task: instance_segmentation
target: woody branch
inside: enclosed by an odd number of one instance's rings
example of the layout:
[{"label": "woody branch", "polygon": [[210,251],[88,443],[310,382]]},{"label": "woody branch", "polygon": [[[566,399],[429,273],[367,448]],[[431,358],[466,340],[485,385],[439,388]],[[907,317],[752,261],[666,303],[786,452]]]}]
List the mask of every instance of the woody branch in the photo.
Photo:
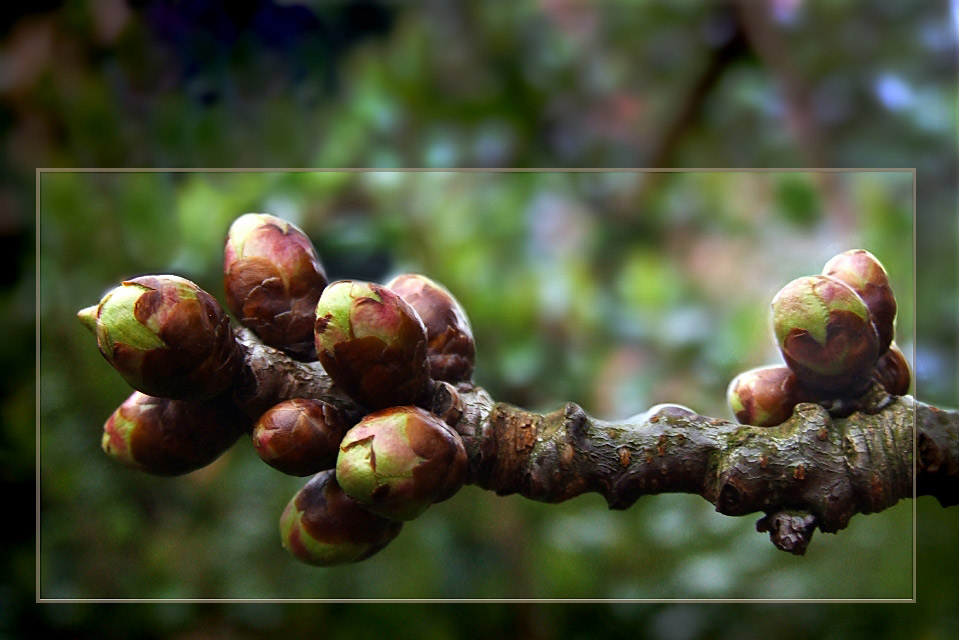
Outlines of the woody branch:
[{"label": "woody branch", "polygon": [[[877,388],[855,413],[843,418],[832,418],[825,408],[808,402],[798,405],[791,418],[778,427],[755,427],[701,415],[680,405],[664,404],[623,420],[606,421],[593,418],[574,402],[546,415],[494,401],[482,387],[461,383],[457,389],[462,412],[454,427],[464,441],[469,461],[468,482],[501,495],[518,494],[537,501],[558,503],[588,492],[600,493],[612,509],[626,509],[643,496],[664,493],[698,494],[729,516],[763,512],[759,525],[781,549],[802,554],[815,528],[831,533],[845,528],[853,515],[879,512],[913,495],[914,479],[917,495],[934,495],[944,507],[959,504],[959,412],[942,410],[907,397],[891,398]],[[258,381],[255,386],[238,387],[237,400],[255,413],[262,407],[287,397],[318,397],[357,409],[350,399],[338,390],[318,364],[295,361],[278,350],[261,345],[248,331],[239,330],[246,379]],[[434,412],[446,413],[450,397],[446,388],[439,388],[430,401]]]}]

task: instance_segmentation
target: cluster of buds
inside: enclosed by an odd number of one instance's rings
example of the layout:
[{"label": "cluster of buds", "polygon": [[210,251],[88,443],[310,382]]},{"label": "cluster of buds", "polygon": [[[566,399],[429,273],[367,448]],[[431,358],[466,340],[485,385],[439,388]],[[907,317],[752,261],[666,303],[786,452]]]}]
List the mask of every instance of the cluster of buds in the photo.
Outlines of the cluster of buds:
[{"label": "cluster of buds", "polygon": [[143,276],[126,281],[105,295],[98,304],[78,312],[79,320],[94,333],[101,354],[136,391],[109,417],[104,426],[101,444],[107,454],[129,466],[154,475],[167,476],[188,473],[209,464],[229,448],[247,428],[247,421],[227,396],[241,368],[242,357],[228,318],[215,299],[192,282],[176,276]]},{"label": "cluster of buds", "polygon": [[[398,535],[403,522],[419,517],[432,504],[452,497],[466,481],[467,461],[465,446],[453,427],[460,415],[457,386],[471,383],[475,354],[472,332],[465,311],[447,289],[422,275],[405,274],[384,285],[346,280],[329,283],[311,240],[297,226],[268,214],[244,214],[229,227],[224,249],[224,287],[227,306],[235,318],[265,344],[301,361],[318,361],[336,387],[349,397],[352,404],[329,398],[275,397],[262,406],[272,406],[254,421],[245,415],[240,382],[248,365],[227,315],[213,297],[188,280],[175,276],[143,276],[123,283],[77,317],[95,334],[100,352],[136,391],[106,421],[101,442],[105,453],[136,469],[163,477],[191,472],[212,462],[246,432],[261,460],[285,474],[312,477],[290,502],[279,520],[283,546],[302,562],[323,566],[359,561],[373,555]],[[429,412],[436,397],[442,399],[439,415]]]},{"label": "cluster of buds", "polygon": [[781,289],[771,303],[773,330],[785,364],[756,368],[738,375],[729,385],[727,395],[729,406],[740,423],[758,426],[775,426],[788,419],[796,405],[803,402],[829,403],[857,397],[878,381],[890,395],[904,395],[909,390],[910,376],[908,365],[901,351],[893,341],[897,306],[885,269],[872,254],[864,250],[850,250],[834,257],[827,262],[821,274],[797,278]]},{"label": "cluster of buds", "polygon": [[[315,313],[314,336],[316,355],[332,381],[364,409],[370,411],[338,441],[335,460],[310,483],[321,482],[326,499],[307,504],[303,491],[290,502],[283,518],[284,546],[310,564],[325,565],[356,561],[376,552],[398,533],[400,523],[415,519],[433,504],[453,496],[465,482],[467,467],[466,451],[460,436],[444,421],[458,418],[454,410],[439,417],[426,409],[435,393],[456,396],[454,384],[468,381],[472,374],[475,352],[471,329],[461,306],[445,288],[423,276],[407,273],[386,285],[342,279],[327,286],[318,300]],[[329,541],[329,532],[308,523],[339,516],[330,515],[335,503],[340,510],[348,499],[365,513],[363,520],[376,535],[358,547],[345,543],[340,553]],[[303,489],[316,494],[320,489]]]}]

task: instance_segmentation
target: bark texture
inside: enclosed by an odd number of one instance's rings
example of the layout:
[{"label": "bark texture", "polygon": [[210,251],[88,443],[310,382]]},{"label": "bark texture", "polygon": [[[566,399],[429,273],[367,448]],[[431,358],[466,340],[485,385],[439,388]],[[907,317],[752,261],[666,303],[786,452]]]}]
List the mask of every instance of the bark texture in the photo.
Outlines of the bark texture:
[{"label": "bark texture", "polygon": [[319,362],[304,362],[293,359],[280,350],[263,344],[250,329],[240,328],[234,331],[240,349],[243,355],[243,363],[232,388],[232,396],[236,404],[254,421],[267,410],[283,400],[295,398],[310,398],[328,401],[355,418],[358,409],[353,401],[333,384]]},{"label": "bark texture", "polygon": [[[914,495],[933,495],[946,507],[959,503],[959,411],[940,410],[906,396],[890,397],[877,384],[855,404],[827,408],[813,403],[798,404],[789,420],[776,427],[754,427],[701,415],[681,405],[663,404],[621,421],[603,421],[590,416],[573,402],[544,415],[493,400],[483,388],[463,383],[435,385],[427,408],[446,419],[463,439],[469,462],[467,482],[503,495],[516,493],[536,501],[558,503],[589,491],[601,494],[612,509],[626,509],[644,495],[673,492],[698,494],[713,504],[718,512],[733,516],[762,513],[756,529],[768,532],[776,547],[799,555],[804,552],[815,529],[833,533],[846,527],[853,514],[878,512]],[[290,397],[313,397],[333,402],[358,419],[366,412],[333,385],[319,364],[298,362],[277,350],[261,345],[251,333],[241,329],[237,334],[246,359],[233,396],[251,417]]]}]

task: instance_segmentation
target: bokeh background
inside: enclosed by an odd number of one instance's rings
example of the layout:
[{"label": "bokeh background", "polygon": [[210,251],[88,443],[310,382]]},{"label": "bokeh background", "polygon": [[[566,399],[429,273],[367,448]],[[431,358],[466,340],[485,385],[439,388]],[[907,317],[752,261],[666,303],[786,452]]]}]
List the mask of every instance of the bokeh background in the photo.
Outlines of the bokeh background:
[{"label": "bokeh background", "polygon": [[[917,395],[928,402],[956,407],[957,3],[773,1],[733,3],[525,3],[50,2],[6,10],[2,47],[2,203],[4,358],[2,472],[25,522],[33,512],[35,444],[40,441],[40,518],[36,527],[5,528],[0,633],[17,638],[30,628],[77,637],[256,637],[321,628],[324,635],[583,637],[641,627],[657,638],[742,637],[775,627],[787,636],[951,638],[958,632],[959,522],[932,499],[917,499],[918,604],[753,606],[625,605],[471,608],[195,604],[108,607],[77,604],[33,605],[34,598],[529,598],[907,598],[912,596],[912,502],[874,516],[857,516],[839,536],[818,534],[804,559],[778,553],[747,519],[725,518],[694,496],[654,496],[619,514],[591,495],[555,507],[468,489],[413,523],[381,555],[354,567],[324,571],[297,565],[277,545],[276,516],[299,483],[260,464],[243,441],[210,468],[177,480],[152,479],[118,468],[98,452],[100,424],[128,393],[72,316],[124,276],[169,271],[190,277],[219,296],[220,245],[231,218],[258,209],[294,219],[308,230],[332,276],[379,279],[401,270],[420,270],[447,284],[467,306],[481,347],[476,378],[500,399],[544,410],[573,399],[601,417],[617,417],[665,400],[723,417],[725,383],[741,369],[775,360],[765,314],[770,297],[790,278],[816,271],[835,252],[861,245],[878,254],[892,273],[902,308],[898,337],[915,356]],[[917,209],[912,217],[912,173],[392,173],[44,173],[38,182],[35,167],[782,167],[915,168]],[[39,338],[39,378],[32,358]]]}]

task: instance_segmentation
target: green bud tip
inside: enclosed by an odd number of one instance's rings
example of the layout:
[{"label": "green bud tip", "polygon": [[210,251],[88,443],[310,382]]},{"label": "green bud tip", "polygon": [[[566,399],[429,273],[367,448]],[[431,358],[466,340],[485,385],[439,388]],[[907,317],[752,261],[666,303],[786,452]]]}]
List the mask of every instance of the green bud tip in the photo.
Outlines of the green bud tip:
[{"label": "green bud tip", "polygon": [[107,294],[101,301],[98,311],[98,337],[101,347],[108,358],[113,357],[115,345],[120,342],[136,349],[147,350],[166,346],[153,327],[141,323],[136,316],[136,305],[141,295],[151,290],[149,287],[136,283],[126,282]]},{"label": "green bud tip", "polygon": [[96,335],[96,331],[97,313],[98,305],[93,305],[80,310],[77,314],[78,319],[82,325],[88,329],[92,334]]}]

